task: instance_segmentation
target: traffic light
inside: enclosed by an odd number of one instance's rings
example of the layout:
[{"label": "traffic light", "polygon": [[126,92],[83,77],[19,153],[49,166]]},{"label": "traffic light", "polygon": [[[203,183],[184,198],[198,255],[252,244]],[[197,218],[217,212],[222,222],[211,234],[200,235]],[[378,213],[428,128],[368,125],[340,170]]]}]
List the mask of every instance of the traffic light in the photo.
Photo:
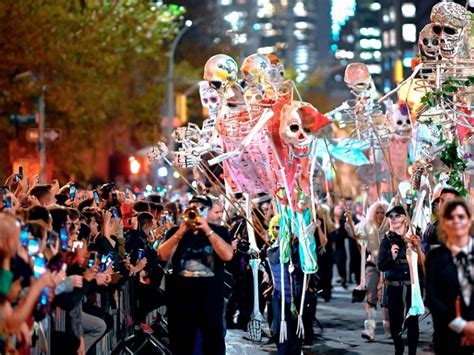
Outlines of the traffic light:
[{"label": "traffic light", "polygon": [[176,115],[179,119],[181,125],[187,123],[188,119],[187,112],[187,96],[181,93],[177,93],[176,96]]}]

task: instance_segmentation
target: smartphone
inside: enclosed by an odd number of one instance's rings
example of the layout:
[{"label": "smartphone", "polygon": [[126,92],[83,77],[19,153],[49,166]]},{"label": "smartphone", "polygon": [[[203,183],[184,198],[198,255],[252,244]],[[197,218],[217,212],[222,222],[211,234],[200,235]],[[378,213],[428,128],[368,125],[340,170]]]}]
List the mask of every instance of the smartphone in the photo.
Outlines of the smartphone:
[{"label": "smartphone", "polygon": [[70,200],[74,200],[76,196],[77,189],[76,189],[75,185],[71,185],[69,191],[69,196]]},{"label": "smartphone", "polygon": [[27,247],[28,241],[28,240],[30,236],[29,230],[27,226],[22,227],[22,228],[20,236],[21,244],[23,247]]},{"label": "smartphone", "polygon": [[73,242],[72,251],[74,251],[78,248],[82,248],[83,246],[83,241],[75,241]]},{"label": "smartphone", "polygon": [[87,268],[90,268],[94,266],[97,254],[95,253],[97,252],[91,252],[88,260]]},{"label": "smartphone", "polygon": [[43,274],[47,271],[46,260],[44,257],[36,256],[33,258],[34,268],[33,266],[34,277],[37,279]]},{"label": "smartphone", "polygon": [[169,215],[167,211],[164,211],[161,216],[161,220],[160,220],[162,225],[165,225],[169,220]]},{"label": "smartphone", "polygon": [[125,193],[126,198],[129,199],[131,198],[131,193],[129,188],[126,188]]},{"label": "smartphone", "polygon": [[97,191],[93,191],[93,194],[96,205],[99,205],[100,203],[99,195]]},{"label": "smartphone", "polygon": [[116,192],[112,192],[112,204],[118,204],[117,194]]},{"label": "smartphone", "polygon": [[[34,277],[37,279],[43,274],[47,271],[46,260],[44,257],[36,256],[34,258],[33,256],[34,268],[33,266]],[[49,290],[48,288],[44,288],[40,295],[39,299],[39,303],[44,306],[48,304],[48,298]]]},{"label": "smartphone", "polygon": [[107,259],[107,255],[102,255],[100,261],[99,268],[99,272],[103,272],[105,271],[107,267],[106,265]]},{"label": "smartphone", "polygon": [[24,167],[20,166],[19,165],[18,174],[16,174],[15,178],[15,182],[17,182],[22,179],[23,179],[23,168]]},{"label": "smartphone", "polygon": [[33,239],[28,240],[27,248],[28,254],[29,256],[33,256],[37,255],[39,251],[40,245],[39,241],[33,238]]},{"label": "smartphone", "polygon": [[145,256],[144,249],[138,249],[137,253],[137,257],[139,261],[140,260]]},{"label": "smartphone", "polygon": [[67,229],[65,225],[63,225],[60,229],[60,234],[61,246],[62,250],[67,250],[68,244],[68,234]]},{"label": "smartphone", "polygon": [[111,207],[110,210],[112,214],[112,218],[119,219],[120,219],[120,217],[118,211],[116,207]]},{"label": "smartphone", "polygon": [[47,235],[47,239],[46,244],[48,247],[54,247],[56,245],[57,237],[57,233],[52,231],[48,231]]},{"label": "smartphone", "polygon": [[7,187],[3,187],[2,190],[2,197],[5,210],[6,209],[11,209],[12,207],[12,203],[11,196],[8,195],[8,191],[9,191]]}]

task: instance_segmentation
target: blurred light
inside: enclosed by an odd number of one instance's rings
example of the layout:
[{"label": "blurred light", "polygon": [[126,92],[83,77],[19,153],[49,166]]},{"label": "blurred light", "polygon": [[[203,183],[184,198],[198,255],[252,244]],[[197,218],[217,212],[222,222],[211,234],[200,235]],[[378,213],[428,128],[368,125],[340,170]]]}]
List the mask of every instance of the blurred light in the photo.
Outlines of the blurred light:
[{"label": "blurred light", "polygon": [[403,58],[403,66],[407,68],[411,68],[412,61],[413,59],[413,55],[408,55]]},{"label": "blurred light", "polygon": [[350,51],[345,51],[347,50],[340,49],[339,51],[338,49],[335,55],[336,59],[353,59],[355,55],[354,56],[354,52]]},{"label": "blurred light", "polygon": [[375,51],[373,52],[373,56],[376,60],[377,59],[381,58],[381,52],[379,51]]},{"label": "blurred light", "polygon": [[302,2],[301,0],[297,2],[294,7],[293,10],[294,15],[298,17],[306,17],[308,16],[308,12],[305,9],[303,1]]},{"label": "blurred light", "polygon": [[295,54],[295,63],[298,64],[307,64],[308,60],[308,45],[299,45],[296,47]]},{"label": "blurred light", "polygon": [[257,31],[261,29],[261,25],[258,23],[254,23],[252,27],[255,31]]},{"label": "blurred light", "polygon": [[180,174],[176,171],[173,172],[173,177],[177,179],[180,178]]},{"label": "blurred light", "polygon": [[274,6],[271,2],[270,0],[259,0],[258,2],[257,17],[260,18],[270,18],[274,16],[275,10]]},{"label": "blurred light", "polygon": [[373,56],[372,52],[361,52],[360,54],[360,58],[363,60],[369,60],[373,58]]},{"label": "blurred light", "polygon": [[380,74],[382,71],[382,69],[380,65],[376,64],[369,64],[371,65],[367,65],[369,72],[369,73],[374,74]]},{"label": "blurred light", "polygon": [[185,25],[187,27],[191,27],[193,24],[194,23],[190,20],[186,20]]},{"label": "blurred light", "polygon": [[295,38],[299,41],[301,41],[305,40],[306,37],[304,33],[300,30],[295,30],[294,33]]},{"label": "blurred light", "polygon": [[157,173],[159,177],[164,177],[168,176],[168,169],[165,167],[163,166],[158,169]]},{"label": "blurred light", "polygon": [[[350,17],[354,16],[356,7],[356,0],[347,0],[343,1],[339,0],[331,0],[331,9],[330,13],[331,17],[331,25],[332,39],[335,41],[339,40],[339,34],[342,28],[346,23]],[[334,53],[337,48],[332,49]]]},{"label": "blurred light", "polygon": [[331,47],[330,47],[333,52],[337,51],[338,47],[338,45],[336,44],[332,44]]},{"label": "blurred light", "polygon": [[241,18],[244,17],[244,13],[243,12],[233,11],[223,17],[230,25],[233,30],[237,30],[240,28],[241,24]]},{"label": "blurred light", "polygon": [[134,158],[136,157],[131,157],[129,158],[130,166],[130,172],[133,174],[138,174],[140,170],[141,165],[139,161]]},{"label": "blurred light", "polygon": [[145,190],[148,192],[152,192],[153,188],[152,186],[148,184],[147,186],[146,184]]},{"label": "blurred light", "polygon": [[392,22],[396,22],[396,15],[394,7],[391,7],[389,11],[389,15],[391,23]]},{"label": "blurred light", "polygon": [[221,5],[224,6],[228,6],[232,4],[232,0],[220,0]]},{"label": "blurred light", "polygon": [[372,11],[379,11],[382,7],[380,3],[376,2],[375,2],[371,4],[370,3],[369,9]]},{"label": "blurred light", "polygon": [[[335,80],[335,81],[340,82],[342,81],[342,75],[340,74],[338,74],[334,76]],[[339,111],[338,113],[340,114]]]},{"label": "blurred light", "polygon": [[300,83],[304,81],[307,76],[305,73],[300,72],[299,74],[298,72],[298,74],[295,81],[298,83]]},{"label": "blurred light", "polygon": [[309,28],[309,24],[306,22],[296,22],[295,24],[295,28],[298,29],[305,29]]},{"label": "blurred light", "polygon": [[346,39],[348,43],[354,43],[355,39],[355,37],[351,34],[349,35],[347,35]]},{"label": "blurred light", "polygon": [[404,17],[409,18],[414,18],[416,14],[416,8],[415,4],[411,3],[406,3],[402,5],[401,10]]},{"label": "blurred light", "polygon": [[267,55],[273,53],[274,53],[274,48],[270,46],[268,47],[262,47],[258,48],[257,52],[258,54]]},{"label": "blurred light", "polygon": [[385,23],[387,23],[391,20],[390,19],[389,15],[385,14],[383,16],[383,22]]},{"label": "blurred light", "polygon": [[364,38],[360,40],[360,47],[364,49],[381,49],[382,47],[382,42],[378,39],[368,39]]},{"label": "blurred light", "polygon": [[364,27],[360,28],[360,33],[362,36],[369,37],[369,36],[378,37],[380,36],[380,29],[373,27]]},{"label": "blurred light", "polygon": [[397,34],[395,30],[396,29],[391,29],[390,32],[390,46],[392,47],[396,47],[397,45]]},{"label": "blurred light", "polygon": [[404,24],[402,27],[402,34],[403,40],[407,42],[414,43],[417,41],[416,30],[416,25],[414,24]]}]

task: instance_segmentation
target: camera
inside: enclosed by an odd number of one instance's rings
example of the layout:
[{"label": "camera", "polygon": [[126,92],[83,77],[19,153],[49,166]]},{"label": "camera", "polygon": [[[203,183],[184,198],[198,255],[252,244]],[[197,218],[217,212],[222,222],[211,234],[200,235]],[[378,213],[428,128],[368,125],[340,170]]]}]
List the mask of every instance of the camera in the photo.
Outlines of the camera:
[{"label": "camera", "polygon": [[250,245],[248,241],[239,238],[237,242],[237,249],[239,252],[246,253],[250,250]]}]

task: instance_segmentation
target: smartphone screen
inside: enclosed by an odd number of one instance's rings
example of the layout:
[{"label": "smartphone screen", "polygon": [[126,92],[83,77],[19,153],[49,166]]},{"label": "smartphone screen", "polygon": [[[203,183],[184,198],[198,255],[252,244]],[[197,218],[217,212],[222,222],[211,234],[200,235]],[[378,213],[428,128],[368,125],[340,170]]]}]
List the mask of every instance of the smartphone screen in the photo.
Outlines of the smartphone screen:
[{"label": "smartphone screen", "polygon": [[137,253],[137,257],[139,261],[140,260],[144,257],[144,249],[138,249]]},{"label": "smartphone screen", "polygon": [[34,267],[33,266],[34,277],[37,279],[43,274],[45,273],[47,269],[46,266],[46,260],[44,257],[36,256],[37,257],[33,257]]},{"label": "smartphone screen", "polygon": [[61,246],[62,250],[67,250],[68,244],[68,235],[67,231],[66,226],[63,225],[60,230],[60,232]]},{"label": "smartphone screen", "polygon": [[12,203],[11,198],[12,197],[8,196],[8,188],[4,187],[2,189],[2,197],[5,210],[6,209],[8,209],[12,208]]},{"label": "smartphone screen", "polygon": [[88,264],[87,267],[90,268],[94,266],[96,257],[96,253],[95,252],[91,252],[88,260]]},{"label": "smartphone screen", "polygon": [[83,241],[75,241],[73,242],[72,251],[74,251],[78,248],[82,248],[83,246]]},{"label": "smartphone screen", "polygon": [[30,237],[29,230],[27,226],[24,226],[21,231],[20,237],[21,243],[22,246],[25,247],[27,246],[29,237]]},{"label": "smartphone screen", "polygon": [[38,254],[40,245],[39,241],[35,239],[30,239],[29,241],[28,239],[28,244],[27,249],[29,257],[30,256],[34,256]]},{"label": "smartphone screen", "polygon": [[77,192],[75,185],[72,185],[70,188],[69,192],[69,196],[70,200],[74,200],[76,196],[76,190]]},{"label": "smartphone screen", "polygon": [[107,266],[106,267],[107,255],[103,255],[102,254],[101,259],[99,266],[99,272],[103,272],[105,271]]},{"label": "smartphone screen", "polygon": [[19,171],[17,175],[20,180],[23,179],[23,167],[21,166],[19,166]]},{"label": "smartphone screen", "polygon": [[119,219],[120,219],[120,218],[117,208],[113,207],[110,210],[112,214],[112,218]]},{"label": "smartphone screen", "polygon": [[98,192],[96,191],[94,191],[93,194],[96,205],[99,205],[100,201]]}]

